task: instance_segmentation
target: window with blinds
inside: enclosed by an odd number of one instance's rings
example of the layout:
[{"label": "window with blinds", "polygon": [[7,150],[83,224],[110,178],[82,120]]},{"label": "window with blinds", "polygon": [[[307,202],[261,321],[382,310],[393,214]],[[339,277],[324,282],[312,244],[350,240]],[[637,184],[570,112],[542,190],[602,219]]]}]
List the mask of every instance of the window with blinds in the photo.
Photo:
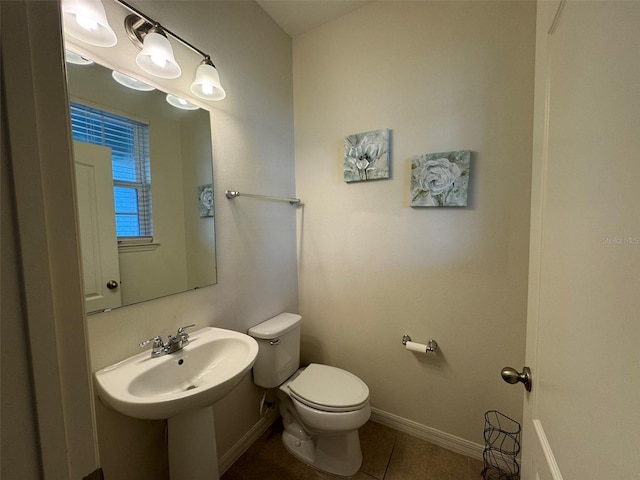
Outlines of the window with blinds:
[{"label": "window with blinds", "polygon": [[109,147],[112,153],[112,171],[113,175],[116,230],[119,240],[130,238],[152,237],[153,233],[151,205],[151,187],[148,125],[130,119],[76,103],[71,103],[71,117],[73,140]]}]

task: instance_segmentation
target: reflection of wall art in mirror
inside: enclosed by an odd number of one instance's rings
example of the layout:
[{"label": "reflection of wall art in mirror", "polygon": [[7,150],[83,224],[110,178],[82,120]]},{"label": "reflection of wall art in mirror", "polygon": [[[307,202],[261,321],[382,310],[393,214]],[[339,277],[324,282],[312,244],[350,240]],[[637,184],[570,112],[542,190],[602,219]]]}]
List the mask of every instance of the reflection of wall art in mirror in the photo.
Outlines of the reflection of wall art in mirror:
[{"label": "reflection of wall art in mirror", "polygon": [[411,172],[411,207],[467,206],[470,163],[470,150],[428,154],[414,155],[412,159]]},{"label": "reflection of wall art in mirror", "polygon": [[348,183],[389,178],[389,129],[385,129],[367,132],[346,136],[344,142],[345,146],[344,155],[344,181]]},{"label": "reflection of wall art in mirror", "polygon": [[213,191],[212,184],[208,184],[206,185],[198,186],[199,209],[199,213],[200,217],[213,217],[214,213],[213,202]]}]

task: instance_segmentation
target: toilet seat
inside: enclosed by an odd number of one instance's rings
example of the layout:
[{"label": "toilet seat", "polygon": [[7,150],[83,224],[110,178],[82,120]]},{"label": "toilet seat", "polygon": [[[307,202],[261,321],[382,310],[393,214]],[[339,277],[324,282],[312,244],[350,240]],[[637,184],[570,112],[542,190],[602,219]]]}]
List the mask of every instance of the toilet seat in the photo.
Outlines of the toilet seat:
[{"label": "toilet seat", "polygon": [[357,410],[366,405],[369,399],[369,390],[367,386],[361,379],[349,372],[332,366],[317,364],[311,364],[287,385],[292,398],[309,407],[328,412],[348,412]]}]

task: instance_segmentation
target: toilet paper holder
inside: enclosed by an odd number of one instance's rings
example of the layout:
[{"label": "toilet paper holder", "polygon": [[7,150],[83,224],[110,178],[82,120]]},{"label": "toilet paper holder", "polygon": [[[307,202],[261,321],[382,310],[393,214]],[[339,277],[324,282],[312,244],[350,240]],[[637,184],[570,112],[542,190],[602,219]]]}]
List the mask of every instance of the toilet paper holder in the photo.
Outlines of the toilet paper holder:
[{"label": "toilet paper holder", "polygon": [[431,339],[425,344],[414,343],[409,335],[405,334],[402,338],[402,344],[408,349],[414,351],[418,351],[426,353],[429,352],[435,352],[438,347],[437,342],[433,339]]}]

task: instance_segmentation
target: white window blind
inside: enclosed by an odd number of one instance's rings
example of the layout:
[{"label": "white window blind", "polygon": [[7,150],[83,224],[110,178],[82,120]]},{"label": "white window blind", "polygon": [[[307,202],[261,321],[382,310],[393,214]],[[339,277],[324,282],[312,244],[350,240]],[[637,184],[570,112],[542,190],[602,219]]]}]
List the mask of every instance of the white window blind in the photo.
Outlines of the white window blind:
[{"label": "white window blind", "polygon": [[114,187],[114,199],[117,236],[121,239],[133,237],[152,237],[153,233],[151,205],[151,185],[148,130],[148,125],[130,119],[76,103],[71,103],[71,121],[74,140],[109,147],[112,153],[112,167]]}]

